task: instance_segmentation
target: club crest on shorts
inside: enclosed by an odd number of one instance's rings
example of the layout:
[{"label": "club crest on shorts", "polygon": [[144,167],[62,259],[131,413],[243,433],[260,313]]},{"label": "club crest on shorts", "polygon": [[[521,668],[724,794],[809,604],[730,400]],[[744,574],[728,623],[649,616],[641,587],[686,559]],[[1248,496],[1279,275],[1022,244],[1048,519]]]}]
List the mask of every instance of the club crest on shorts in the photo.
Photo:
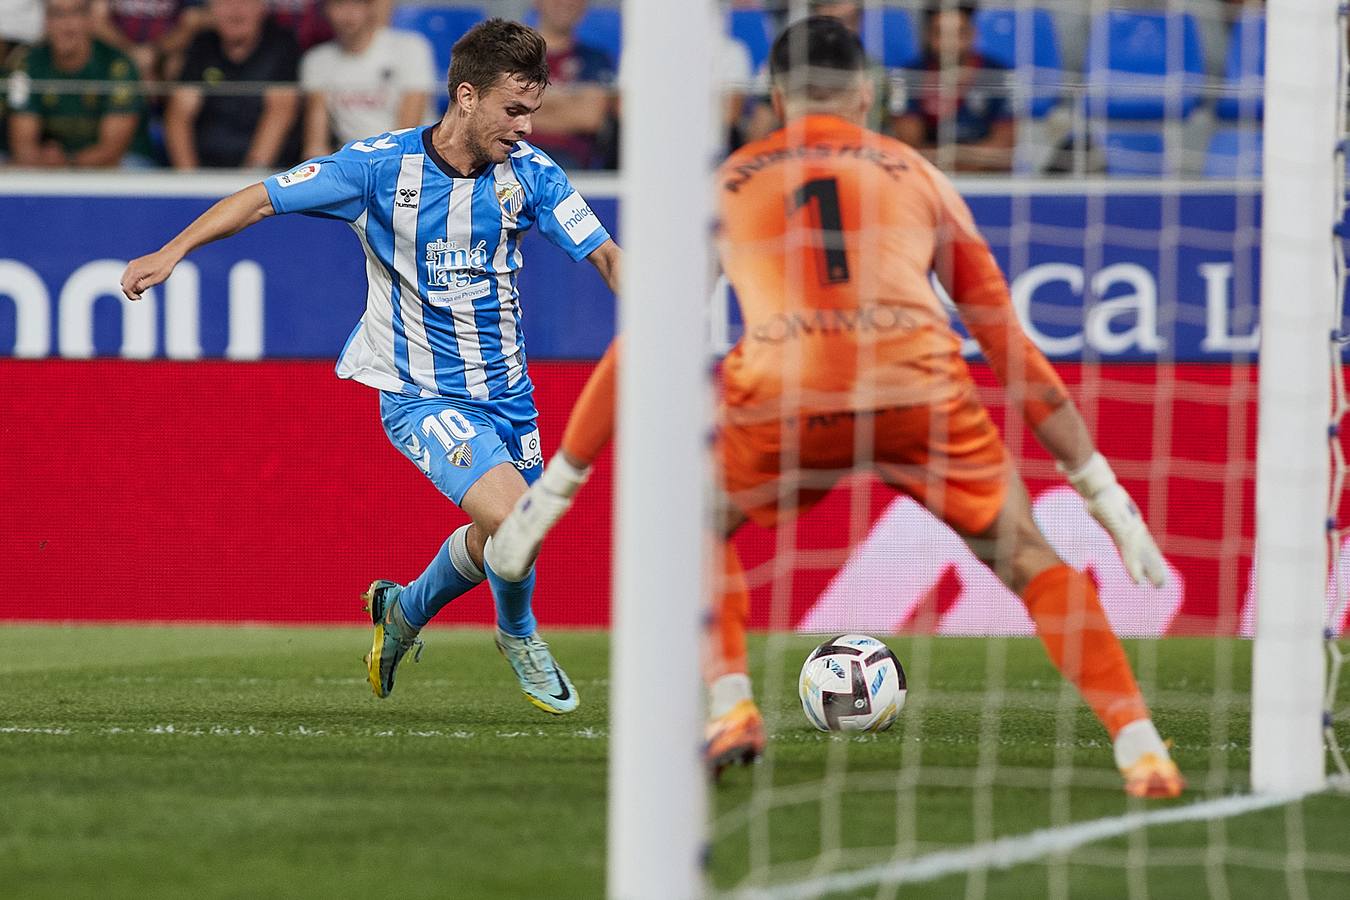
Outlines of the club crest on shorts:
[{"label": "club crest on shorts", "polygon": [[471,468],[473,457],[471,446],[467,443],[460,443],[450,450],[447,455],[450,462],[454,465],[461,468]]},{"label": "club crest on shorts", "polygon": [[523,206],[523,188],[518,182],[507,182],[496,186],[496,195],[502,209],[512,218],[518,215]]}]

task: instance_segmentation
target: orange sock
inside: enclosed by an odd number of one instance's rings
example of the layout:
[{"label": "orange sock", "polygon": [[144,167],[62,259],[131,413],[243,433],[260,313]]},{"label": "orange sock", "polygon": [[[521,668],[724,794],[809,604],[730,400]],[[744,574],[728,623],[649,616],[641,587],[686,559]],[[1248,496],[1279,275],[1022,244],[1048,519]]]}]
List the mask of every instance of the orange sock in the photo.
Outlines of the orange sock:
[{"label": "orange sock", "polygon": [[1028,584],[1023,594],[1023,600],[1036,625],[1037,631],[1052,661],[1064,676],[1075,685],[1106,728],[1113,740],[1121,728],[1133,721],[1150,716],[1120,642],[1112,630],[1100,602],[1095,583],[1087,576],[1064,564],[1044,570]]},{"label": "orange sock", "polygon": [[706,679],[709,684],[726,674],[747,674],[746,630],[749,611],[749,598],[742,567],[735,547],[728,541],[721,544],[722,562],[722,577],[715,594],[709,626]]},{"label": "orange sock", "polygon": [[613,436],[616,411],[616,373],[619,339],[615,338],[588,380],[570,415],[562,437],[561,448],[575,465],[589,466]]}]

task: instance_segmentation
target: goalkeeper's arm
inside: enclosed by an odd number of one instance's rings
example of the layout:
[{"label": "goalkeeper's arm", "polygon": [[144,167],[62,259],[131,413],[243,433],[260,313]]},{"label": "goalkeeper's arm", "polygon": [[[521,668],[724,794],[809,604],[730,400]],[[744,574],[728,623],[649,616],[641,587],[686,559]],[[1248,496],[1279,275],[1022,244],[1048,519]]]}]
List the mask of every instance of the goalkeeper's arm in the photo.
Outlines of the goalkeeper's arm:
[{"label": "goalkeeper's arm", "polygon": [[1033,430],[1039,442],[1055,457],[1059,468],[1085,500],[1090,513],[1109,532],[1131,577],[1138,583],[1146,581],[1160,587],[1166,580],[1166,565],[1135,503],[1119,484],[1107,460],[1097,451],[1087,428],[1061,381],[1042,352],[1030,341],[1017,318],[1006,283],[985,242],[972,229],[957,228],[944,244],[938,273],[968,327],[1016,407]]},{"label": "goalkeeper's arm", "polygon": [[547,534],[570,506],[575,495],[589,476],[591,465],[613,436],[616,404],[616,370],[619,341],[616,337],[592,373],[571,413],[563,435],[560,450],[548,463],[540,478],[519,500],[488,543],[485,553],[492,570],[507,580],[520,580],[525,576]]}]

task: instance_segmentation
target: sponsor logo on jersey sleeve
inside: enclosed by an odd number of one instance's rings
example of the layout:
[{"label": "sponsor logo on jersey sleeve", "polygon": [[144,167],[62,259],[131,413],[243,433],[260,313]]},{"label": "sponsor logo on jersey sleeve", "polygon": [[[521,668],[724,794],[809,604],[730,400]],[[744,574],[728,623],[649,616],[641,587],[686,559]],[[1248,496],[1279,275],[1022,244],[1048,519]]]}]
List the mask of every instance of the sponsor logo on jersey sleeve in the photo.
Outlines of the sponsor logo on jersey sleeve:
[{"label": "sponsor logo on jersey sleeve", "polygon": [[320,163],[308,163],[286,173],[275,176],[278,186],[283,188],[292,186],[314,178],[319,172],[321,167]]},{"label": "sponsor logo on jersey sleeve", "polygon": [[600,227],[599,219],[578,192],[574,191],[553,209],[553,214],[559,224],[576,245],[580,245]]}]

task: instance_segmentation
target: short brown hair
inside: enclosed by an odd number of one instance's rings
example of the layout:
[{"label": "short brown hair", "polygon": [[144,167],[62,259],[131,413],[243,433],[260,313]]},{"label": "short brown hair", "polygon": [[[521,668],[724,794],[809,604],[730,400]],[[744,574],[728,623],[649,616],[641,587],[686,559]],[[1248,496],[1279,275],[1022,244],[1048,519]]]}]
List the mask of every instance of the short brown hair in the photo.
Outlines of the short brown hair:
[{"label": "short brown hair", "polygon": [[517,76],[530,87],[545,86],[549,83],[546,43],[538,31],[522,24],[498,18],[490,18],[473,27],[453,45],[447,81],[450,102],[454,104],[456,88],[466,82],[480,92],[489,91],[502,77]]}]

